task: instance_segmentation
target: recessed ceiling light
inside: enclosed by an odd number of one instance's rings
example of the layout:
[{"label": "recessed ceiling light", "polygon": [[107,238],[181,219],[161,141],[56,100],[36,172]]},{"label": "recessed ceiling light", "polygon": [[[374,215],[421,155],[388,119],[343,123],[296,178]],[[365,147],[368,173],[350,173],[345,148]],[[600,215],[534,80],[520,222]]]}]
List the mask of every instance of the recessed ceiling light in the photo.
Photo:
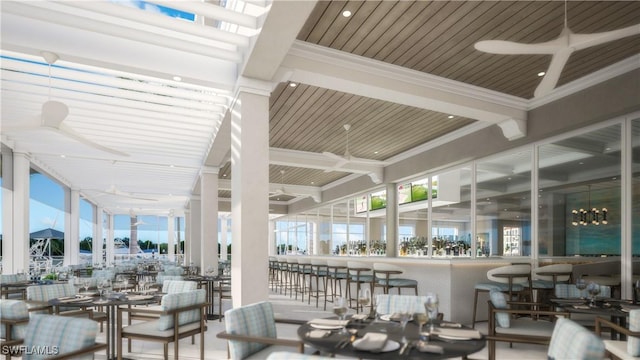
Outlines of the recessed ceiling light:
[{"label": "recessed ceiling light", "polygon": [[311,184],[312,185],[314,185],[316,183],[312,181]]},{"label": "recessed ceiling light", "polygon": [[542,71],[537,74],[540,78],[541,77],[544,76],[546,73],[547,72]]},{"label": "recessed ceiling light", "polygon": [[291,87],[295,87],[299,84],[292,82],[288,85]]},{"label": "recessed ceiling light", "polygon": [[379,152],[378,151],[374,151],[374,154],[378,154]]},{"label": "recessed ceiling light", "polygon": [[63,154],[59,156],[62,158],[66,158],[66,155]]},{"label": "recessed ceiling light", "polygon": [[452,119],[455,117],[453,115],[449,115],[448,118],[448,119]]},{"label": "recessed ceiling light", "polygon": [[579,162],[579,165],[584,165],[584,162]]},{"label": "recessed ceiling light", "polygon": [[347,18],[351,16],[352,15],[351,11],[347,10],[346,10],[342,12],[342,16],[344,17],[348,17]]},{"label": "recessed ceiling light", "polygon": [[227,175],[228,174],[223,174],[223,177],[226,177]]},{"label": "recessed ceiling light", "polygon": [[174,76],[173,79],[174,81],[178,81],[178,82],[182,80],[183,79],[179,76]]}]

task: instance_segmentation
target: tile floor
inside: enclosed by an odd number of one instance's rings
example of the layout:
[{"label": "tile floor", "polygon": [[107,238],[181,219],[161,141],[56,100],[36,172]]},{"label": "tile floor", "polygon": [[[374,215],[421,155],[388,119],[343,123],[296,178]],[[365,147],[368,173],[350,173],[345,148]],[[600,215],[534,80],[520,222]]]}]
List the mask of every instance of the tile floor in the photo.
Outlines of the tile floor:
[{"label": "tile floor", "polygon": [[[312,298],[312,305],[282,295],[272,294],[269,299],[273,302],[276,314],[289,314],[296,318],[311,319],[316,317],[331,316],[330,311],[317,310]],[[497,353],[498,359],[516,359],[520,360],[541,359],[546,359],[546,347],[536,345],[514,344],[512,349],[505,343],[499,343]],[[205,335],[205,359],[210,360],[227,359],[226,342],[216,338],[216,334],[224,329],[224,321],[208,320],[208,332]],[[150,360],[163,359],[162,344],[138,341],[133,341],[133,352],[124,354],[127,358],[139,360]],[[196,345],[191,345],[190,339],[183,339],[180,343],[180,359],[190,360],[199,358],[199,349],[198,338],[196,338]],[[278,336],[284,338],[297,338],[296,331],[297,325],[278,324]],[[481,351],[471,355],[469,359],[487,359],[487,352],[486,348]],[[486,322],[476,325],[480,331],[486,331]],[[106,358],[105,353],[98,353],[95,358],[101,360]],[[223,309],[231,307],[230,301],[224,301]],[[169,346],[170,359],[173,351],[173,345]],[[104,334],[99,334],[99,341],[104,341]],[[122,348],[126,349],[126,341]]]}]

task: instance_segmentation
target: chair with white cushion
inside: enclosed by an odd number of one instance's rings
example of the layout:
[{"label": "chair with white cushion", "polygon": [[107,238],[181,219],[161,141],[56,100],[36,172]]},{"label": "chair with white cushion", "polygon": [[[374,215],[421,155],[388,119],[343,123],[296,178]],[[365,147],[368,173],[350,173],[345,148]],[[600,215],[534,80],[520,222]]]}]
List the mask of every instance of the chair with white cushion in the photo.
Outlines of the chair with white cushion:
[{"label": "chair with white cushion", "polygon": [[425,313],[426,311],[424,304],[427,300],[427,296],[401,295],[377,294],[375,298],[376,313],[384,315],[387,314],[391,314],[399,312],[420,313]]},{"label": "chair with white cushion", "polygon": [[[3,339],[0,345],[1,346],[8,342],[24,339],[29,319],[29,314],[27,306],[25,302],[21,300],[5,299],[0,299],[0,322],[1,326],[0,331],[0,338]],[[11,353],[8,353],[6,358],[7,360],[11,359]]]},{"label": "chair with white cushion", "polygon": [[595,321],[595,332],[599,337],[602,334],[603,326],[624,335],[627,337],[626,341],[622,340],[603,340],[606,354],[606,357],[613,359],[640,359],[640,309],[633,309],[629,311],[628,324],[628,328],[622,326],[607,319],[597,317]]},{"label": "chair with white cushion", "polygon": [[[548,345],[552,336],[555,324],[555,321],[540,320],[539,317],[549,317],[554,320],[560,317],[570,317],[568,312],[547,311],[539,310],[532,306],[525,308],[511,308],[510,304],[515,304],[523,305],[527,303],[513,302],[509,302],[507,298],[508,295],[496,289],[490,291],[490,299],[488,303],[489,308],[488,331],[486,337],[488,344],[488,356],[489,360],[496,360],[496,342],[520,343]],[[520,316],[517,318],[512,318],[515,316]]]},{"label": "chair with white cushion", "polygon": [[43,358],[42,354],[37,351],[33,351],[33,349],[42,349],[42,351],[56,351],[55,357],[47,357],[47,358],[55,359],[93,360],[95,352],[106,349],[107,345],[103,343],[96,343],[96,337],[98,329],[98,324],[92,320],[80,318],[37,314],[32,316],[27,327],[24,340],[19,340],[15,345],[24,345],[24,349],[32,350],[22,353],[22,360],[34,360]]},{"label": "chair with white cushion", "polygon": [[480,292],[489,292],[492,290],[497,290],[508,294],[508,299],[513,300],[513,295],[519,295],[526,289],[530,296],[531,282],[531,266],[528,264],[516,264],[503,266],[491,269],[486,273],[488,281],[478,283],[475,285],[472,327],[475,327],[477,308],[478,296]]},{"label": "chair with white cushion", "polygon": [[225,313],[225,331],[217,334],[217,337],[228,340],[228,358],[233,360],[254,359],[264,359],[272,352],[298,349],[297,350],[300,355],[304,352],[304,344],[299,340],[285,339],[277,338],[276,324],[272,304],[269,302],[260,302],[228,310]]},{"label": "chair with white cushion", "polygon": [[564,318],[559,318],[556,322],[552,335],[547,355],[549,360],[561,360],[565,359],[578,360],[600,360],[604,358],[605,348],[603,341],[593,333],[570,319]]},{"label": "chair with white cushion", "polygon": [[205,309],[208,304],[206,300],[206,290],[201,288],[196,290],[167,294],[162,297],[159,318],[149,321],[141,322],[123,327],[123,313],[128,313],[130,317],[134,315],[158,313],[158,310],[141,307],[133,308],[118,308],[117,317],[118,330],[117,341],[117,348],[118,360],[123,358],[122,340],[125,338],[129,339],[129,346],[133,339],[145,341],[159,342],[163,343],[164,359],[168,360],[168,343],[174,343],[174,358],[179,360],[179,340],[188,337],[200,334],[200,359],[204,360],[204,333],[207,329],[205,325]]}]

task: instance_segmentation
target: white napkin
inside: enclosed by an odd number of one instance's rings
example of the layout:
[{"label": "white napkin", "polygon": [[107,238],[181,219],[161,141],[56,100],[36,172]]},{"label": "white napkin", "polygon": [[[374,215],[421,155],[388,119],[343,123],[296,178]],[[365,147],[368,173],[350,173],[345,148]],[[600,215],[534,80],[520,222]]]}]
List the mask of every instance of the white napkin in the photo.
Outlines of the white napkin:
[{"label": "white napkin", "polygon": [[469,329],[447,328],[434,328],[434,334],[439,335],[455,337],[475,339],[481,339],[481,333],[477,330]]},{"label": "white napkin", "polygon": [[130,295],[126,297],[128,298],[127,299],[131,301],[144,300],[153,298],[153,295]]},{"label": "white napkin", "polygon": [[58,298],[61,303],[82,302],[92,300],[92,298],[90,297],[66,297],[62,298]]},{"label": "white napkin", "polygon": [[311,330],[310,332],[309,330],[307,337],[310,338],[318,339],[319,338],[323,338],[331,334],[331,331],[327,330]]},{"label": "white napkin", "polygon": [[320,318],[309,321],[309,323],[317,325],[330,326],[345,326],[348,324],[348,320],[328,319],[322,319]]},{"label": "white napkin", "polygon": [[370,351],[381,351],[385,347],[387,340],[387,334],[373,332],[369,332],[364,335],[364,337],[358,340],[353,343],[353,347],[359,350]]}]

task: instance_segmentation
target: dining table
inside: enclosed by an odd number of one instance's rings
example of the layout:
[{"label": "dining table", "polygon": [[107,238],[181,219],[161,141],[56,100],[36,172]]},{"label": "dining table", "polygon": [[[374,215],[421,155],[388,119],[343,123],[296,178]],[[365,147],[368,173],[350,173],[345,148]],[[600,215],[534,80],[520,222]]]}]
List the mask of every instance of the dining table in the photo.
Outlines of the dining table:
[{"label": "dining table", "polygon": [[[424,330],[431,329],[428,333],[424,331],[420,333],[418,324],[412,321],[408,322],[404,328],[397,321],[364,318],[355,316],[349,318],[341,325],[336,318],[314,319],[302,324],[298,329],[297,334],[304,343],[325,353],[365,359],[442,359],[460,357],[465,357],[481,350],[486,346],[486,341],[483,335],[478,331],[456,323],[444,321],[435,321],[432,328],[425,324]],[[379,347],[369,347],[373,339],[383,340]]]},{"label": "dining table", "polygon": [[[589,314],[609,319],[612,322],[622,327],[626,327],[627,319],[629,314],[629,310],[640,308],[639,305],[633,304],[631,300],[625,300],[609,298],[598,298],[592,303],[590,299],[574,298],[554,298],[549,301],[559,308],[570,313],[579,314]],[[617,333],[613,328],[610,332],[612,340],[625,340],[625,335]]]},{"label": "dining table", "polygon": [[49,305],[53,306],[56,313],[59,307],[72,307],[85,308],[102,307],[105,309],[107,317],[106,326],[106,339],[107,345],[106,356],[108,360],[117,359],[116,349],[117,317],[117,308],[120,306],[125,306],[146,305],[159,303],[163,294],[159,293],[115,293],[104,296],[99,296],[94,292],[85,293],[81,293],[75,296],[56,298],[49,301]]}]

